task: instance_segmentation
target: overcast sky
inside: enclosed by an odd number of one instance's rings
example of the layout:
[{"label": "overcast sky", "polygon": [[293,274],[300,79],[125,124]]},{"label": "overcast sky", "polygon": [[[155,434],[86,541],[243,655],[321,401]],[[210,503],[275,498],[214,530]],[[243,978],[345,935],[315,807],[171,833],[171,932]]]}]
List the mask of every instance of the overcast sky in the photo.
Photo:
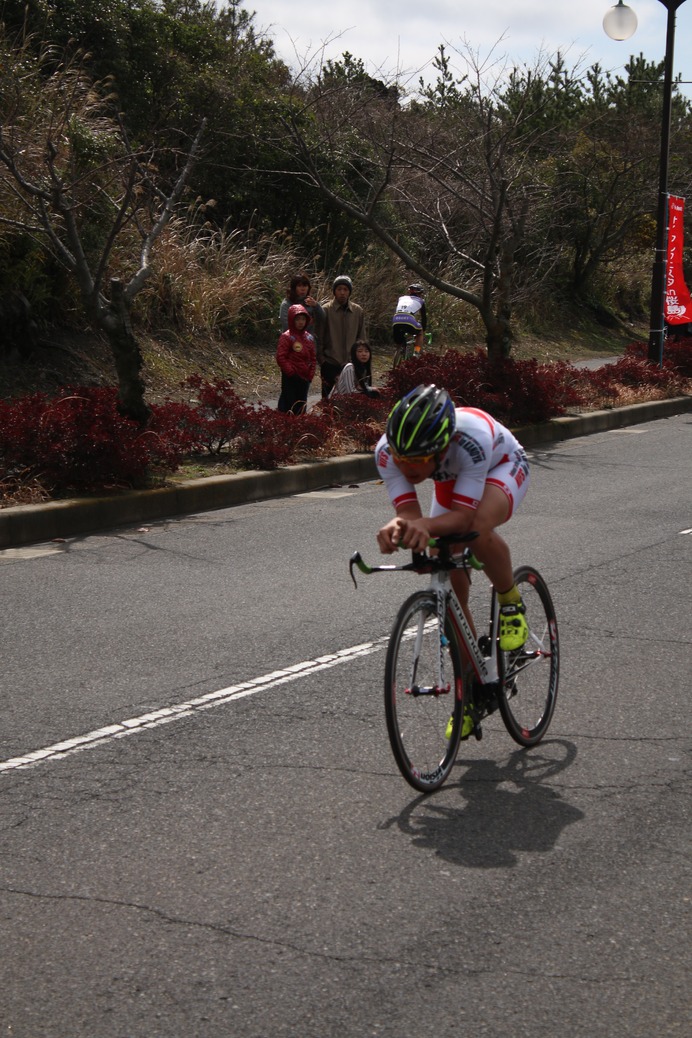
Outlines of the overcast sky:
[{"label": "overcast sky", "polygon": [[[244,0],[245,9],[255,12],[255,29],[267,31],[279,56],[295,70],[305,64],[305,59],[338,59],[345,50],[364,61],[370,74],[384,78],[397,70],[411,74],[411,86],[416,86],[422,69],[435,79],[429,65],[440,43],[444,42],[451,57],[468,43],[479,59],[533,65],[539,52],[551,56],[560,49],[570,67],[578,64],[585,69],[598,61],[605,70],[620,70],[631,54],[643,53],[650,62],[664,60],[667,12],[660,0],[629,0],[640,22],[635,35],[620,44],[608,39],[602,28],[603,15],[616,0],[395,0],[353,0],[337,3],[284,0]],[[692,81],[692,0],[677,11],[674,72]],[[692,98],[692,84],[681,88]]]}]

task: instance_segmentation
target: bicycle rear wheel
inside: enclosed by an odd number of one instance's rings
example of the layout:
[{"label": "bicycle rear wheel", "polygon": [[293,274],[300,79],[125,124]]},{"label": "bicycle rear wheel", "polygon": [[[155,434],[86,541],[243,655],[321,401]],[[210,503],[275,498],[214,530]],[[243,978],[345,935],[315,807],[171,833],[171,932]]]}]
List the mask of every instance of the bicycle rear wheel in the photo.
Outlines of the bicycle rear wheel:
[{"label": "bicycle rear wheel", "polygon": [[555,707],[558,690],[559,672],[559,647],[557,623],[553,603],[545,581],[536,570],[528,565],[515,570],[514,578],[526,607],[526,618],[529,628],[529,638],[519,651],[507,653],[498,652],[501,693],[499,697],[499,706],[504,723],[511,737],[522,746],[532,746],[538,743],[544,735],[550,723]]},{"label": "bicycle rear wheel", "polygon": [[405,358],[405,347],[400,345],[396,349],[392,364],[392,368],[395,369],[398,367]]},{"label": "bicycle rear wheel", "polygon": [[393,359],[392,368],[395,369],[404,361],[411,359],[415,355],[414,346],[415,337],[407,333],[404,344],[398,344]]},{"label": "bicycle rear wheel", "polygon": [[[449,775],[457,754],[462,728],[464,693],[460,653],[454,632],[448,624],[441,640],[439,627],[436,596],[420,590],[408,598],[401,608],[395,621],[388,646],[385,674],[385,714],[391,747],[398,767],[406,781],[418,791],[430,792],[440,787]],[[451,717],[451,731],[448,739],[446,734]],[[440,658],[442,658],[442,681],[440,681]]]}]

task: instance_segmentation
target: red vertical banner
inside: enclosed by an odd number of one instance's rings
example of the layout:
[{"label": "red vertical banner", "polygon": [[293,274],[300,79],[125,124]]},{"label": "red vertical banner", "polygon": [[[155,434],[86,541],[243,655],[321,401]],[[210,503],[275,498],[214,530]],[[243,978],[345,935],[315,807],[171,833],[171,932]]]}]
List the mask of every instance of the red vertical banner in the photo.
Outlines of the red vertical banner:
[{"label": "red vertical banner", "polygon": [[684,278],[683,263],[684,198],[670,195],[668,203],[669,224],[664,313],[666,323],[674,325],[692,323],[692,299]]}]

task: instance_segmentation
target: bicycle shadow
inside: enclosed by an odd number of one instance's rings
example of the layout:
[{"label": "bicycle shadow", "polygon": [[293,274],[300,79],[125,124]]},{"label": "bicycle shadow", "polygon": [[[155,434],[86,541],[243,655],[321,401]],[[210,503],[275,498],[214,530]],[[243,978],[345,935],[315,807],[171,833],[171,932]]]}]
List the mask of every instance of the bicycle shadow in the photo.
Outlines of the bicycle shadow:
[{"label": "bicycle shadow", "polygon": [[[454,865],[476,868],[508,868],[517,864],[521,853],[545,853],[554,847],[565,828],[584,818],[584,813],[564,800],[558,790],[546,784],[547,779],[567,768],[576,759],[576,746],[565,740],[545,740],[538,749],[515,751],[504,763],[483,759],[469,762],[463,775],[456,784],[448,782],[445,790],[457,788],[465,802],[461,807],[452,807],[435,800],[434,795],[417,797],[397,816],[381,824],[382,830],[397,825],[402,832],[411,836],[413,845],[429,850]],[[552,754],[561,750],[559,760]]]}]

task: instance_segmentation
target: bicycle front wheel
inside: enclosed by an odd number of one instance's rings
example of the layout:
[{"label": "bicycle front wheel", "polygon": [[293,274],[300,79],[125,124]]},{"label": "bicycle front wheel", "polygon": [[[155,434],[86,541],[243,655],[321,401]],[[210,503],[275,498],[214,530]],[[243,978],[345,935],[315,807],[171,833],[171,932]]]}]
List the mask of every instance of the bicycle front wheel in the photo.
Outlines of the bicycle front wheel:
[{"label": "bicycle front wheel", "polygon": [[514,740],[524,747],[537,744],[544,735],[550,723],[555,707],[558,690],[559,670],[559,647],[557,623],[553,603],[545,581],[535,569],[525,565],[515,571],[514,577],[526,608],[526,618],[529,628],[529,635],[525,644],[520,650],[508,653],[498,652],[501,693],[499,697],[500,711],[507,730]]},{"label": "bicycle front wheel", "polygon": [[435,594],[420,591],[413,594],[402,606],[394,624],[388,647],[385,674],[385,710],[388,734],[395,760],[406,781],[418,791],[430,792],[440,787],[449,775],[457,754],[462,728],[464,692],[460,653],[454,632],[448,623],[441,637]]}]

